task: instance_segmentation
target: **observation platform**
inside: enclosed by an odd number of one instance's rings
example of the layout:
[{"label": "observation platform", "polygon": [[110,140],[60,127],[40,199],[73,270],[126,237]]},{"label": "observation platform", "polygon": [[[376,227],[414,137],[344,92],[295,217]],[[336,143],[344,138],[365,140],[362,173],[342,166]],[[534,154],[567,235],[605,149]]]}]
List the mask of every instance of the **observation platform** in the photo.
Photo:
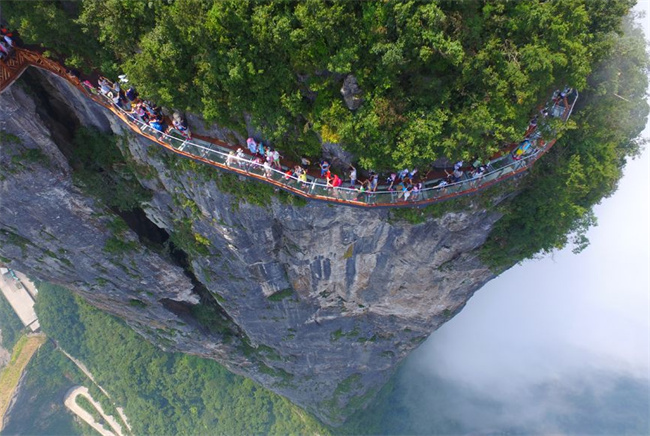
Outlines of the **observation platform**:
[{"label": "observation platform", "polygon": [[[423,189],[407,194],[402,190],[389,190],[387,186],[379,185],[375,191],[366,191],[344,186],[334,187],[328,186],[324,179],[309,176],[306,182],[285,173],[288,168],[282,170],[267,168],[255,163],[251,156],[240,158],[229,154],[239,148],[246,150],[246,145],[234,145],[215,139],[202,136],[188,140],[174,130],[169,133],[158,132],[131,113],[114,105],[112,101],[68,71],[64,66],[33,51],[17,47],[11,59],[0,61],[0,93],[12,84],[30,66],[48,71],[68,81],[87,97],[110,111],[124,122],[131,130],[170,151],[183,156],[241,176],[267,183],[296,195],[307,199],[357,207],[374,208],[421,207],[457,197],[472,194],[519,175],[527,170],[554,145],[555,139],[544,141],[538,131],[534,131],[521,143],[528,142],[525,147],[519,146],[520,154],[510,153],[498,157],[485,164],[487,170],[478,176],[471,177],[466,173],[457,182],[440,185],[440,179],[423,181]],[[547,115],[565,121],[570,117],[578,97],[577,91],[571,89],[565,98],[554,98],[545,108]]]}]

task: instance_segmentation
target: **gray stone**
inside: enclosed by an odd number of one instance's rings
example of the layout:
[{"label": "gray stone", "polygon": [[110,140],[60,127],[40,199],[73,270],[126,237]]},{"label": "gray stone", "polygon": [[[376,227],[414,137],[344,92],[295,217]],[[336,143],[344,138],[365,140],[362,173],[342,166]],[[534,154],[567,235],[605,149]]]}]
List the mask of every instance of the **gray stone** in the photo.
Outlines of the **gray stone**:
[{"label": "gray stone", "polygon": [[[37,110],[31,96],[15,83],[0,96],[0,128],[21,138],[21,144],[3,144],[0,156],[0,255],[11,260],[9,266],[39,278],[66,286],[92,304],[122,318],[139,333],[162,348],[216,359],[234,372],[248,376],[311,411],[326,422],[338,424],[352,411],[347,405],[354,398],[363,405],[389,379],[398,364],[431,333],[461,309],[474,292],[494,276],[476,254],[499,215],[476,207],[416,225],[390,221],[386,210],[369,210],[311,202],[302,207],[283,204],[274,198],[268,207],[255,206],[218,190],[216,183],[197,174],[177,171],[163,159],[165,151],[151,152],[157,145],[130,132],[110,112],[87,100],[63,81],[46,73],[38,73],[47,86],[48,98],[68,104],[67,112],[81,124],[94,126],[126,136],[126,151],[137,164],[155,169],[156,177],[139,181],[153,192],[153,199],[143,208],[151,222],[172,233],[178,221],[191,219],[193,231],[210,241],[208,256],[192,256],[191,264],[197,278],[217,300],[239,335],[233,342],[208,332],[169,309],[175,304],[193,305],[198,301],[192,283],[177,264],[143,246],[117,257],[102,250],[111,233],[106,224],[115,216],[106,207],[82,194],[72,183],[71,171],[49,127],[57,123]],[[40,148],[48,158],[46,162],[31,162],[17,168],[10,158],[27,148]],[[172,198],[182,196],[197,204],[198,213],[178,207]],[[344,382],[359,379],[347,389],[340,388]],[[129,304],[134,298],[143,302],[145,307]],[[246,341],[253,348],[253,354],[244,352]],[[127,240],[138,241],[138,236],[130,231]]]},{"label": "gray stone", "polygon": [[362,91],[358,84],[357,80],[352,74],[348,74],[344,80],[342,87],[340,91],[348,108],[351,110],[356,110],[360,107],[363,102],[362,96]]}]

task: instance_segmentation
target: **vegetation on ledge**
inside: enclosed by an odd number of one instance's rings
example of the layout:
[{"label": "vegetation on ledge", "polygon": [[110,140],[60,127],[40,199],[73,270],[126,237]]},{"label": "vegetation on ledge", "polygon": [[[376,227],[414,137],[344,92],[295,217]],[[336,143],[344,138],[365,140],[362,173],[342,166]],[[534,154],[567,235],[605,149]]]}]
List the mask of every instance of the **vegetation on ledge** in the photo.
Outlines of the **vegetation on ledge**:
[{"label": "vegetation on ledge", "polygon": [[596,222],[592,207],[614,193],[627,159],[636,155],[644,141],[638,138],[646,124],[649,108],[645,99],[648,82],[646,74],[650,66],[642,30],[634,25],[631,18],[625,20],[625,34],[611,35],[608,41],[611,47],[609,54],[596,67],[572,117],[578,128],[567,132],[546,156],[535,164],[530,175],[523,180],[522,192],[511,201],[498,207],[505,215],[496,225],[482,249],[483,259],[497,270],[542,252],[550,252],[571,243],[578,252],[589,244],[584,233]]},{"label": "vegetation on ledge", "polygon": [[[245,113],[251,114],[251,126],[287,153],[320,155],[319,141],[339,142],[359,157],[362,167],[380,169],[427,164],[440,157],[465,158],[489,156],[505,142],[519,140],[533,111],[556,88],[569,84],[583,90],[594,65],[611,49],[609,38],[633,3],[629,0],[595,1],[579,0],[511,2],[454,1],[436,2],[414,0],[401,2],[306,1],[302,2],[233,0],[223,1],[178,0],[173,2],[93,1],[76,2],[50,1],[5,1],[2,8],[12,27],[18,28],[25,41],[58,50],[79,67],[99,67],[106,75],[124,71],[144,95],[163,105],[204,114],[205,119],[243,130]],[[345,78],[353,74],[361,90],[359,107],[350,109],[340,94]]]}]

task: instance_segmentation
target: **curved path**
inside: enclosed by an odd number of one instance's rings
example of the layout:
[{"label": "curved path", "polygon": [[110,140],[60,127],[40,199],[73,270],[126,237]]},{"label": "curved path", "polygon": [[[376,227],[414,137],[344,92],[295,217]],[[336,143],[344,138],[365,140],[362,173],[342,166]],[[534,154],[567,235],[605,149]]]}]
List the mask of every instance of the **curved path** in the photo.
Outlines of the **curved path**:
[{"label": "curved path", "polygon": [[[60,346],[58,342],[54,341],[56,345],[58,350],[60,351],[82,371],[95,385],[108,399],[112,401],[111,397],[105,389],[100,385],[97,382],[92,374],[83,363],[68,353],[62,348]],[[124,412],[122,408],[113,403],[115,409],[129,432],[132,432],[132,429]]]},{"label": "curved path", "polygon": [[[197,137],[189,141],[177,134],[162,134],[154,131],[151,127],[137,119],[131,114],[113,105],[111,101],[99,94],[93,86],[68,73],[65,67],[54,61],[43,57],[40,53],[16,47],[14,57],[4,62],[0,60],[0,93],[13,83],[30,66],[41,68],[64,78],[83,93],[87,97],[109,110],[127,124],[131,130],[173,152],[224,170],[264,182],[304,198],[352,206],[374,208],[419,207],[478,192],[505,180],[515,177],[529,169],[537,159],[547,152],[555,144],[555,139],[545,142],[537,132],[529,137],[532,145],[520,160],[513,160],[510,154],[491,161],[486,172],[481,177],[469,178],[441,187],[432,185],[438,181],[425,182],[424,189],[405,200],[401,191],[388,191],[385,186],[380,186],[376,192],[361,192],[354,188],[344,187],[331,188],[321,179],[310,177],[306,183],[275,169],[265,170],[259,165],[254,164],[248,156],[240,159],[228,154],[239,147],[213,138]],[[570,96],[572,100],[571,104],[554,104],[549,109],[550,115],[567,121],[579,96],[574,90]]]},{"label": "curved path", "polygon": [[[101,405],[93,399],[86,387],[78,386],[69,390],[66,395],[64,401],[64,405],[88,424],[103,436],[124,436],[122,429],[114,417],[105,413]],[[86,398],[103,418],[105,422],[109,424],[113,431],[108,431],[106,428],[96,421],[92,415],[76,403],[76,398],[81,395]]]}]

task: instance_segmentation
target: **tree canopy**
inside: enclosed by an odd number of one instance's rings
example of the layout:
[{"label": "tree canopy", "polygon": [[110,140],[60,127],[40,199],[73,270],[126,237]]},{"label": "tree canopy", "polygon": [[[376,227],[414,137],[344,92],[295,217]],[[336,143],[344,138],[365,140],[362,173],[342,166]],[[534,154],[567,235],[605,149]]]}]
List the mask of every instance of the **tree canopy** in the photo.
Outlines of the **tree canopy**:
[{"label": "tree canopy", "polygon": [[231,373],[215,361],[178,353],[165,353],[140,337],[121,321],[90,306],[64,288],[46,283],[39,283],[39,296],[35,307],[44,332],[59,343],[62,347],[85,363],[99,384],[107,390],[117,405],[123,407],[135,434],[159,435],[202,434],[250,435],[255,434],[285,435],[296,434],[328,434],[327,429],[306,412],[293,405],[286,399],[267,390],[248,379]]},{"label": "tree canopy", "polygon": [[[205,119],[242,130],[248,113],[250,127],[288,153],[318,155],[318,139],[340,143],[359,158],[362,167],[381,169],[426,164],[440,157],[467,158],[490,155],[505,143],[519,140],[531,113],[556,88],[569,84],[583,90],[594,66],[609,49],[608,35],[619,30],[620,20],[632,6],[632,0],[594,1],[583,0],[533,1],[405,1],[401,2],[303,1],[299,2],[235,0],[209,2],[198,0],[147,2],[135,0],[108,0],[101,2],[4,2],[3,10],[27,41],[42,43],[75,59],[78,63],[104,67],[110,73],[125,71],[143,94],[163,105],[202,113]],[[356,111],[348,109],[339,93],[345,76],[352,74],[361,86],[363,103]]]},{"label": "tree canopy", "polygon": [[591,208],[602,199],[614,193],[627,158],[637,155],[644,141],[638,137],[646,125],[649,108],[645,99],[648,86],[647,74],[650,64],[642,30],[633,24],[632,17],[625,19],[626,33],[610,38],[611,52],[594,67],[572,119],[579,128],[568,131],[545,157],[536,163],[529,177],[524,180],[523,192],[501,207],[505,215],[496,225],[483,249],[484,259],[493,266],[506,267],[520,260],[532,257],[539,252],[550,252],[571,242],[578,252],[587,245],[586,230],[597,222]]}]

